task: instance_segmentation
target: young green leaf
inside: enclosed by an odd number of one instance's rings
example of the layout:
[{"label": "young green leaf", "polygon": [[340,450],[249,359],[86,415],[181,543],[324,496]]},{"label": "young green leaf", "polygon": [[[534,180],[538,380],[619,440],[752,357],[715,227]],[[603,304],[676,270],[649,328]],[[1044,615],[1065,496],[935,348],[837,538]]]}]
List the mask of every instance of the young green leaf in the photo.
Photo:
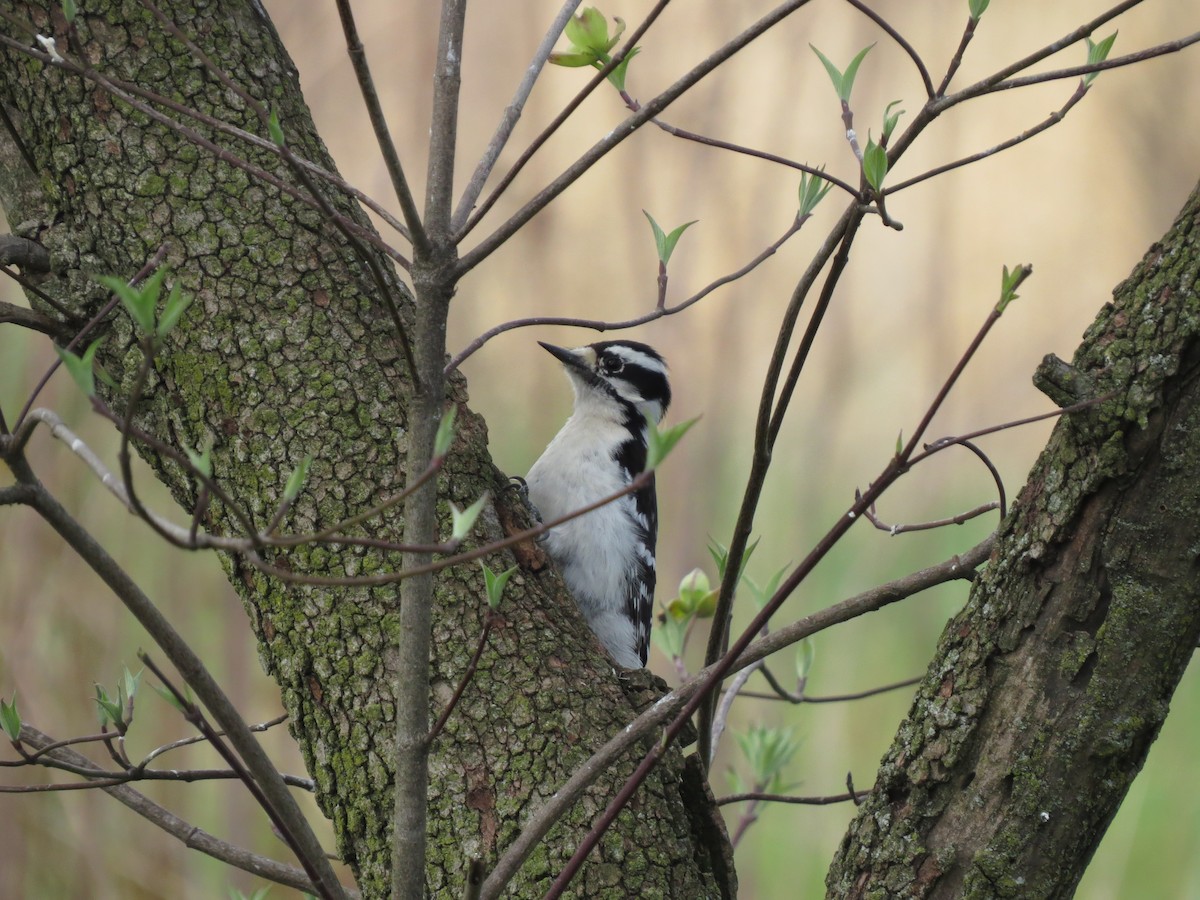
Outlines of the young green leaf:
[{"label": "young green leaf", "polygon": [[831,183],[820,177],[807,173],[802,173],[799,189],[799,216],[804,217],[809,216],[832,187]]},{"label": "young green leaf", "polygon": [[826,70],[834,86],[840,100],[844,103],[848,103],[859,66],[869,51],[873,48],[874,44],[869,45],[859,52],[847,67],[844,73],[837,68],[820,50],[810,43],[810,47],[819,58]]},{"label": "young green leaf", "polygon": [[761,586],[746,574],[742,580],[749,590],[757,608],[761,610],[774,595],[791,565],[784,566],[774,573],[765,585]]},{"label": "young green leaf", "polygon": [[640,48],[635,46],[629,50],[619,63],[612,70],[607,77],[610,83],[619,91],[624,92],[628,67],[633,58],[640,52]]},{"label": "young green leaf", "polygon": [[119,297],[122,305],[144,334],[154,334],[154,326],[156,295],[152,298],[144,289],[140,290],[130,286],[125,280],[111,276],[97,276],[98,281]]},{"label": "young green leaf", "polygon": [[95,683],[95,688],[98,720],[102,727],[109,724],[118,725],[123,724],[123,716],[122,707],[119,702],[111,700],[103,686]]},{"label": "young green leaf", "polygon": [[668,234],[664,233],[662,229],[648,212],[643,209],[643,212],[651,226],[654,237],[658,257],[663,266],[667,265],[678,241],[686,229],[695,224],[697,220],[690,221],[674,229]]},{"label": "young green leaf", "polygon": [[19,742],[22,723],[17,704],[15,692],[13,698],[10,702],[0,701],[0,727],[11,742]]},{"label": "young green leaf", "polygon": [[514,566],[498,574],[494,573],[482,560],[480,564],[483,570],[486,590],[489,607],[493,610],[498,610],[505,586],[510,577],[516,572],[518,566]]},{"label": "young green leaf", "polygon": [[[728,560],[728,549],[715,540],[711,540],[708,548],[710,553],[717,565],[720,578],[724,578]],[[745,575],[745,570],[761,539],[759,538],[750,543],[744,552],[738,577],[739,584]]]},{"label": "young green leaf", "polygon": [[746,732],[736,734],[737,741],[753,774],[754,785],[759,790],[770,793],[777,793],[783,789],[782,772],[791,760],[799,746],[790,728],[753,725]]},{"label": "young green leaf", "polygon": [[1016,265],[1011,272],[1007,266],[1003,266],[1001,296],[996,306],[996,310],[999,314],[1004,312],[1008,304],[1019,297],[1015,290],[1032,272],[1032,266],[1027,264]]},{"label": "young green leaf", "polygon": [[184,312],[188,309],[195,298],[191,295],[182,294],[181,285],[177,281],[171,289],[158,322],[156,333],[158,338],[163,338],[175,328]]},{"label": "young green leaf", "polygon": [[868,136],[868,142],[863,154],[863,172],[867,181],[876,192],[880,190],[888,169],[888,161],[886,151]]},{"label": "young green leaf", "polygon": [[451,405],[444,413],[435,436],[434,459],[440,459],[446,455],[455,435],[454,427],[457,413],[457,405]]},{"label": "young green leaf", "polygon": [[570,50],[550,54],[550,62],[561,66],[576,67],[587,65],[604,65],[609,61],[608,53],[616,44],[625,28],[624,20],[614,16],[615,32],[610,36],[608,30],[608,23],[603,14],[594,7],[588,7],[568,20],[564,29],[564,33],[571,45]]},{"label": "young green leaf", "polygon": [[288,503],[294,501],[304,486],[313,457],[310,453],[304,457],[290,475],[285,487],[284,498]]},{"label": "young green leaf", "polygon": [[273,143],[280,148],[286,146],[286,139],[276,110],[272,109],[269,115],[268,122],[268,127],[269,135]]},{"label": "young green leaf", "polygon": [[697,417],[682,423],[660,431],[657,424],[648,418],[648,443],[645,470],[649,471],[658,467],[682,437],[700,418]]},{"label": "young green leaf", "polygon": [[131,673],[127,667],[124,667],[122,677],[118,683],[119,702],[122,708],[126,707],[131,700],[135,698],[142,676],[142,669],[135,675]]},{"label": "young green leaf", "polygon": [[801,681],[805,681],[811,671],[815,656],[815,645],[811,638],[805,638],[798,643],[797,647],[795,664],[797,679]]},{"label": "young green leaf", "polygon": [[892,114],[892,108],[900,104],[902,100],[896,100],[889,103],[885,109],[881,144],[886,142],[890,137],[898,123],[900,116],[904,114],[906,110],[901,110]]},{"label": "young green leaf", "polygon": [[681,619],[676,617],[674,613],[669,610],[659,615],[657,624],[650,634],[653,642],[669,659],[677,659],[682,656],[688,627],[688,623],[686,618]]},{"label": "young green leaf", "polygon": [[452,517],[452,540],[461,541],[469,534],[491,493],[485,491],[475,502],[465,510],[459,510],[452,502],[450,506]]},{"label": "young green leaf", "polygon": [[[1090,65],[1105,61],[1115,41],[1118,31],[1095,43],[1088,37],[1086,41],[1088,52],[1087,63]],[[1083,76],[1082,82],[1085,87],[1090,85],[1099,73],[1094,72]]]},{"label": "young green leaf", "polygon": [[95,364],[94,359],[99,346],[103,338],[98,338],[90,344],[81,357],[63,348],[55,347],[56,352],[72,379],[88,398],[95,397]]},{"label": "young green leaf", "polygon": [[212,474],[211,452],[212,446],[212,439],[211,435],[206,441],[205,445],[202,451],[198,453],[185,445],[183,448],[191,464],[195,470],[207,478],[211,478]]},{"label": "young green leaf", "polygon": [[74,0],[62,0],[61,4],[65,21],[69,24],[73,23],[77,15],[77,8]]},{"label": "young green leaf", "polygon": [[186,706],[176,697],[174,693],[165,687],[157,684],[151,684],[152,689],[163,699],[174,708],[181,713],[186,713]]},{"label": "young green leaf", "polygon": [[969,13],[970,17],[973,22],[978,22],[984,12],[989,6],[990,0],[969,0]]}]

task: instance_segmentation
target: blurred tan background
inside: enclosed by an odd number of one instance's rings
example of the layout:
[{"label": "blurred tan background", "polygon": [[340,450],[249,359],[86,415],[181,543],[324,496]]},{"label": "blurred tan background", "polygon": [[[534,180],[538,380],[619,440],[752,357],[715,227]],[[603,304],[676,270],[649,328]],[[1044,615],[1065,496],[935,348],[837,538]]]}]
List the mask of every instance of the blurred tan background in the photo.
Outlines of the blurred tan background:
[{"label": "blurred tan background", "polygon": [[[901,193],[888,203],[899,234],[868,217],[786,426],[755,529],[763,537],[750,571],[758,581],[802,555],[891,454],[898,431],[909,432],[995,299],[1001,265],[1031,262],[1035,271],[933,425],[932,438],[1050,410],[1028,378],[1047,351],[1068,358],[1100,305],[1172,219],[1200,174],[1200,50],[1102,74],[1065,122],[1014,150]],[[649,127],[626,142],[461,284],[452,319],[451,352],[491,325],[526,314],[623,319],[653,308],[657,262],[642,208],[666,228],[697,218],[672,257],[669,303],[744,264],[788,228],[798,180],[790,169],[685,143]],[[627,334],[662,349],[674,368],[672,421],[704,416],[661,475],[660,600],[696,565],[712,570],[705,543],[728,540],[744,479],[759,382],[791,287],[844,204],[835,190],[797,237],[762,268],[684,313]],[[878,41],[859,71],[853,99],[858,133],[877,133],[885,104],[900,98],[904,129],[924,94],[912,64],[872,23],[843,4],[820,1],[757,42],[663,115],[671,124],[816,164],[856,181],[832,88],[809,42],[842,67],[860,48]],[[0,510],[0,697],[17,693],[25,717],[58,737],[92,729],[91,682],[109,684],[147,641],[108,594],[27,512]],[[214,897],[254,883],[189,853],[107,798],[91,793],[0,797],[0,897]],[[167,551],[95,486],[65,449],[40,434],[31,447],[41,471],[196,643],[252,719],[268,719],[279,706],[216,561]],[[1078,892],[1084,899],[1200,896],[1200,774],[1195,766],[1200,689],[1193,671],[1176,695],[1175,710]],[[575,346],[602,338],[592,331],[544,328],[509,331],[465,363],[474,406],[487,416],[497,465],[523,474],[569,411],[570,389],[536,339]],[[392,209],[395,204],[365,119],[330,3],[267,0],[327,142],[347,178]],[[848,771],[866,788],[910,696],[900,691],[856,702],[795,707],[748,701],[735,712],[734,728],[756,722],[789,725],[802,745],[786,776],[796,794],[842,792]],[[818,637],[809,690],[814,695],[844,694],[920,674],[945,620],[963,601],[966,589],[952,586]],[[437,3],[360,2],[355,7],[395,137],[418,196],[422,195]],[[468,20],[459,150],[465,183],[558,3],[474,3]],[[737,850],[743,898],[816,897],[851,808],[767,808]],[[995,515],[947,532],[892,538],[862,527],[783,609],[792,618],[971,545],[995,525]],[[981,99],[954,110],[927,131],[888,179],[893,182],[995,144],[1036,124],[1068,98],[1076,82],[1066,81]],[[630,69],[628,90],[645,101],[774,4],[697,0],[668,7]],[[953,85],[963,86],[1053,40],[1105,8],[1101,2],[992,5]],[[947,454],[899,486],[879,511],[890,522],[940,518],[992,499],[990,478],[970,457]],[[540,154],[468,241],[476,241],[625,116],[612,90],[599,90]],[[236,785],[211,784],[149,787],[148,792],[209,831],[286,858]],[[966,22],[965,1],[875,4],[925,58],[937,82]],[[1183,2],[1158,2],[1121,18],[1114,56],[1197,30],[1200,10]],[[52,353],[42,340],[0,331],[0,402],[10,421]],[[544,73],[498,170],[504,170],[588,76],[554,67]],[[1014,497],[1050,426],[1040,425],[989,438],[985,444]],[[114,443],[60,375],[42,396],[111,460]],[[158,699],[147,695],[131,743],[142,751],[187,732]],[[729,740],[713,779],[718,796],[741,761]],[[601,8],[636,25],[651,4],[614,0]],[[267,740],[288,772],[302,770],[285,734]],[[1085,50],[1076,46],[1042,69],[1081,64]],[[203,751],[185,751],[173,765],[210,765]],[[670,679],[672,667],[655,651],[651,665]],[[786,681],[792,656],[773,663]]]}]

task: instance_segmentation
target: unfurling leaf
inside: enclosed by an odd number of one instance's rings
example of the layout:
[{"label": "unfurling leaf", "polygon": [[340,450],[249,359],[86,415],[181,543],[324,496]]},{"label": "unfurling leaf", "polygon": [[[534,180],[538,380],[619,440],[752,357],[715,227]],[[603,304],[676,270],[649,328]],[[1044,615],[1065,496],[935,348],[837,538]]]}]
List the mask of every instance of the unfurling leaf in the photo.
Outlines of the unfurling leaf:
[{"label": "unfurling leaf", "polygon": [[172,287],[157,325],[156,333],[158,338],[163,338],[175,328],[180,318],[193,302],[194,296],[183,294],[178,281]]},{"label": "unfurling leaf", "polygon": [[444,414],[440,422],[435,436],[434,459],[440,459],[446,455],[455,435],[454,427],[457,413],[457,405],[451,405]]},{"label": "unfurling leaf", "polygon": [[863,154],[863,170],[864,176],[873,189],[878,192],[881,188],[888,169],[887,153],[881,146],[868,137],[868,142]]},{"label": "unfurling leaf", "polygon": [[892,108],[902,102],[901,100],[896,100],[889,103],[885,109],[881,144],[886,143],[890,137],[898,123],[899,117],[905,113],[905,109],[892,114]]},{"label": "unfurling leaf", "polygon": [[683,423],[671,427],[661,431],[657,424],[648,418],[648,443],[645,470],[648,471],[657,468],[663,461],[682,437],[700,418],[696,417]]},{"label": "unfurling leaf", "polygon": [[838,70],[836,66],[816,47],[811,44],[809,46],[819,58],[826,70],[834,86],[840,100],[844,103],[848,103],[859,66],[869,51],[873,48],[874,44],[869,45],[859,52],[843,72]]},{"label": "unfurling leaf", "polygon": [[98,338],[87,348],[82,356],[78,356],[72,352],[55,346],[55,350],[72,379],[88,398],[95,397],[95,368],[94,359],[102,338]]},{"label": "unfurling leaf", "polygon": [[313,458],[311,454],[305,456],[291,473],[285,486],[284,497],[288,503],[294,501],[302,489],[306,481],[308,472]]},{"label": "unfurling leaf", "polygon": [[474,503],[465,510],[459,510],[452,502],[450,506],[452,517],[452,540],[461,541],[469,534],[489,497],[489,492],[485,491]]},{"label": "unfurling leaf", "polygon": [[[1090,65],[1105,61],[1117,37],[1117,32],[1115,32],[1098,42],[1093,42],[1090,38],[1086,39],[1088,52],[1087,63]],[[1090,85],[1099,73],[1094,72],[1083,76],[1082,82],[1085,87]]]},{"label": "unfurling leaf", "polygon": [[667,265],[678,241],[686,229],[695,224],[697,220],[693,220],[683,224],[672,230],[669,234],[664,232],[651,215],[643,209],[643,212],[651,226],[654,237],[658,257],[663,266]]},{"label": "unfurling leaf", "polygon": [[17,705],[15,692],[13,699],[7,702],[0,700],[0,727],[12,743],[19,742],[22,724]]},{"label": "unfurling leaf", "polygon": [[807,172],[802,174],[799,189],[799,216],[804,217],[810,215],[832,187],[831,183],[820,177]]},{"label": "unfurling leaf", "polygon": [[969,0],[969,13],[970,17],[973,21],[978,22],[984,12],[989,6],[990,0]]},{"label": "unfurling leaf", "polygon": [[493,572],[482,560],[480,564],[483,570],[489,607],[493,610],[498,610],[505,586],[510,577],[514,574],[518,567],[514,566],[498,574]]},{"label": "unfurling leaf", "polygon": [[270,138],[278,147],[282,147],[286,145],[286,139],[276,110],[271,110],[268,120],[268,127]]},{"label": "unfurling leaf", "polygon": [[1032,266],[1027,264],[1016,265],[1011,271],[1007,266],[1003,266],[1001,296],[996,306],[997,313],[1003,313],[1009,303],[1018,298],[1016,289],[1032,272]]},{"label": "unfurling leaf", "polygon": [[212,439],[210,435],[202,451],[198,453],[185,445],[184,450],[191,464],[195,470],[207,478],[211,478],[212,474],[211,452],[212,448]]}]

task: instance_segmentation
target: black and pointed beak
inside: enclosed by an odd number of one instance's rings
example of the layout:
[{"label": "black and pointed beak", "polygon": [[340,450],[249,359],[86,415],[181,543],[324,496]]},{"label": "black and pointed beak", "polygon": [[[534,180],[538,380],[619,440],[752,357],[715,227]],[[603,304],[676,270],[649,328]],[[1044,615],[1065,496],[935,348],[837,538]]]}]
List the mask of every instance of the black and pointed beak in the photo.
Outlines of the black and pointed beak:
[{"label": "black and pointed beak", "polygon": [[554,356],[567,367],[582,372],[591,373],[589,361],[576,351],[539,341],[539,345]]}]

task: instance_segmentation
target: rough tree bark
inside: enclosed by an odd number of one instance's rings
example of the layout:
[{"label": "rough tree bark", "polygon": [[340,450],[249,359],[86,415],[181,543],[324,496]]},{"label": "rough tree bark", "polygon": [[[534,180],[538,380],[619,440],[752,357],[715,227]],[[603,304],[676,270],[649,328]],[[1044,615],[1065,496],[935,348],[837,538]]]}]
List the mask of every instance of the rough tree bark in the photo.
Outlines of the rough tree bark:
[{"label": "rough tree bark", "polygon": [[[310,205],[200,147],[114,97],[98,84],[4,47],[0,49],[0,103],[14,130],[0,129],[0,199],[9,220],[51,252],[53,277],[40,286],[74,311],[92,313],[104,299],[94,274],[132,275],[164,245],[175,280],[198,298],[159,358],[136,424],[173,444],[200,447],[212,436],[214,476],[264,525],[278,506],[287,475],[306,454],[314,456],[308,483],[282,528],[308,533],[368,509],[403,486],[411,388],[389,315],[358,252]],[[442,897],[460,891],[466,859],[479,855],[487,866],[508,845],[526,817],[593,749],[633,717],[632,704],[554,575],[524,571],[511,580],[502,614],[472,684],[432,750],[427,891]],[[391,818],[392,679],[399,590],[302,587],[280,583],[235,559],[225,559],[230,579],[242,596],[266,669],[276,680],[326,813],[367,897],[387,893]],[[705,827],[704,792],[685,791],[682,763],[676,755],[621,818],[579,878],[580,895],[717,897],[734,893],[719,834]],[[263,122],[169,35],[138,0],[83,3],[77,24],[83,63],[110,80],[138,85],[265,137]],[[294,68],[272,29],[247,1],[197,0],[164,4],[171,17],[236,82],[276,112],[296,153],[333,170],[301,97]],[[436,717],[466,666],[482,627],[486,603],[479,569],[471,564],[438,575],[434,613],[432,703]],[[439,510],[466,505],[504,482],[487,455],[485,423],[466,409],[466,384],[456,375],[447,391],[459,408],[459,437],[439,482]],[[539,895],[629,769],[629,760],[597,784],[526,865],[512,888],[517,896]],[[304,548],[276,561],[308,575],[363,575],[398,566],[399,560],[365,548]],[[3,34],[32,47],[35,33],[55,37],[65,56],[76,60],[58,2],[5,2]],[[109,322],[100,359],[120,387],[107,398],[119,409],[140,361],[129,320],[118,314]],[[186,124],[307,195],[281,159],[190,121]],[[187,511],[195,501],[194,485],[176,467],[149,459]],[[498,505],[484,513],[475,541],[498,539],[501,517],[521,514]],[[391,512],[362,531],[398,540],[404,524]],[[368,230],[371,226],[357,207],[323,184],[331,204]],[[229,510],[214,505],[205,524],[216,532],[235,530]],[[397,283],[403,318],[411,324],[414,309]],[[496,571],[512,564],[507,553],[488,560]]]},{"label": "rough tree bark", "polygon": [[914,703],[883,762],[876,784],[839,849],[827,879],[829,897],[1070,897],[1157,735],[1200,632],[1200,188],[1189,200],[1172,228],[1114,293],[1086,334],[1071,366],[1048,357],[1035,380],[1062,406],[1112,393],[1112,398],[1093,410],[1069,414],[1059,423],[1002,529],[990,563],[974,587],[968,605],[949,624]]}]

